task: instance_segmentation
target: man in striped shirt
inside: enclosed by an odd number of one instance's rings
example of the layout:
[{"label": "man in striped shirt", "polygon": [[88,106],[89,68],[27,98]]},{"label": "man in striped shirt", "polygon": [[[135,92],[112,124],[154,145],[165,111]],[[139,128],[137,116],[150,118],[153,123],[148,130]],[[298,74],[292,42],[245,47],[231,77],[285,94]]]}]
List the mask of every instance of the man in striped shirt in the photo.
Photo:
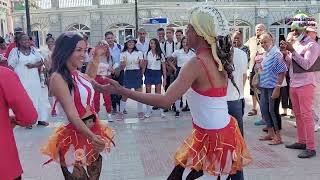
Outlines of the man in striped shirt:
[{"label": "man in striped shirt", "polygon": [[280,133],[281,127],[281,117],[279,113],[280,97],[280,89],[286,73],[287,69],[285,62],[284,63],[282,54],[278,48],[274,44],[273,36],[269,33],[265,33],[261,35],[261,39],[260,41],[262,48],[266,51],[264,55],[261,63],[260,80],[259,85],[261,92],[261,101],[260,103],[262,116],[263,116],[266,122],[268,131],[268,135],[261,137],[260,140],[263,141],[270,140],[270,145],[275,145],[282,144]]}]

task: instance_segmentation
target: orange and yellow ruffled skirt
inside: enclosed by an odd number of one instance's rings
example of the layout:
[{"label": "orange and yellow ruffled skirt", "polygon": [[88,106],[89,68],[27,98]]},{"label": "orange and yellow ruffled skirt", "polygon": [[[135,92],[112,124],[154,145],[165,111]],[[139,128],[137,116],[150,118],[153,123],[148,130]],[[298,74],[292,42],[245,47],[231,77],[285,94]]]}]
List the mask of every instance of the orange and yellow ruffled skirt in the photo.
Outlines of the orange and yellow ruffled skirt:
[{"label": "orange and yellow ruffled skirt", "polygon": [[[66,167],[78,165],[83,166],[90,166],[93,162],[97,160],[100,154],[94,151],[90,140],[75,130],[75,128],[71,125],[64,126],[62,125],[55,129],[54,133],[50,136],[46,145],[41,148],[41,152],[46,155],[52,159],[43,164],[46,164],[52,161],[55,161]],[[94,126],[90,130],[95,134],[100,136],[104,139],[106,143],[105,152],[110,152],[110,150],[114,144],[113,140],[114,136],[114,131],[110,128],[105,125],[99,120],[97,119]]]},{"label": "orange and yellow ruffled skirt", "polygon": [[175,155],[175,164],[194,169],[198,171],[202,170],[207,173],[214,176],[234,174],[238,171],[244,169],[242,168],[252,162],[252,158],[249,153],[237,123],[235,119],[232,116],[230,122],[225,128],[212,130],[208,129],[204,129],[194,124],[192,133],[184,142],[178,150]]}]

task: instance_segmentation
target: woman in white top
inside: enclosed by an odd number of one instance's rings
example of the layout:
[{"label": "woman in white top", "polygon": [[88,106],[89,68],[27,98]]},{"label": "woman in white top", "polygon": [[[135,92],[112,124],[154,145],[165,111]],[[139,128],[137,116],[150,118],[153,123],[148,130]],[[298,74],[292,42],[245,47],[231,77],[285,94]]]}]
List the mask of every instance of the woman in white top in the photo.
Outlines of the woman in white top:
[{"label": "woman in white top", "polygon": [[[217,179],[225,179],[230,174],[234,174],[248,164],[252,159],[246,147],[245,143],[235,119],[228,114],[227,99],[226,101],[228,79],[229,77],[235,86],[232,74],[234,69],[232,62],[233,51],[228,24],[226,19],[217,9],[212,6],[203,6],[192,10],[188,27],[187,34],[189,40],[188,45],[197,50],[197,56],[189,61],[182,67],[181,72],[175,81],[170,86],[164,95],[156,94],[150,94],[130,91],[122,87],[115,81],[109,80],[113,86],[105,86],[105,90],[113,91],[129,97],[133,99],[147,104],[165,108],[169,106],[187,92],[187,97],[192,115],[193,129],[191,133],[178,150],[175,155],[175,167],[167,180],[173,180],[182,179],[185,168],[188,168],[188,175],[186,179],[196,179],[200,176],[204,175],[204,179],[216,180]],[[225,176],[220,178],[216,176]]]},{"label": "woman in white top", "polygon": [[[141,69],[142,69],[144,63],[143,60],[143,54],[142,52],[137,50],[136,46],[137,40],[133,38],[134,37],[130,35],[126,37],[126,43],[124,44],[124,48],[121,54],[120,55],[121,69],[124,70],[124,87],[125,87],[129,89],[135,89],[135,91],[143,92],[142,91],[142,76],[143,74]],[[123,120],[124,118],[123,112],[126,108],[126,104],[127,98],[126,96],[122,96],[120,103],[120,110],[118,113],[117,119],[119,120]],[[143,107],[142,103],[138,102],[137,103],[138,117],[141,120],[145,119],[144,118]]]},{"label": "woman in white top", "polygon": [[[110,55],[108,43],[104,40],[99,43],[99,44],[108,47],[105,54],[104,55],[99,57],[99,63],[96,76],[95,79],[96,82],[103,85],[107,83],[106,79],[108,78],[112,78],[111,76],[116,73],[115,72],[115,65],[111,55]],[[111,98],[109,93],[105,92],[101,94],[103,94],[104,104],[107,114],[107,118],[109,122],[112,122],[111,111],[112,111],[111,106]],[[100,97],[101,93],[97,91],[95,91],[94,96],[94,105],[96,113],[99,113],[100,109]]]},{"label": "woman in white top", "polygon": [[[47,46],[47,48],[41,50],[41,53],[44,58],[44,65],[43,72],[45,76],[45,82],[47,86],[48,90],[49,102],[52,107],[54,101],[51,92],[50,93],[49,83],[51,72],[51,67],[52,61],[51,56],[54,48],[55,42],[55,40],[52,34],[47,34],[46,42]],[[57,114],[57,112],[53,109],[52,108],[51,114],[54,118]]]},{"label": "woman in white top", "polygon": [[[17,47],[13,49],[10,53],[8,60],[8,65],[16,72],[33,103],[33,104],[36,109],[38,113],[38,125],[49,126],[48,122],[45,121],[48,120],[48,115],[47,110],[45,104],[41,101],[42,93],[41,85],[38,70],[43,64],[43,57],[35,48],[30,45],[30,40],[27,34],[22,34],[17,37]],[[32,129],[32,125],[27,128]]]},{"label": "woman in white top", "polygon": [[[182,42],[179,50],[176,50],[172,55],[172,56],[175,60],[176,64],[176,75],[177,77],[180,71],[182,66],[188,61],[195,57],[195,55],[194,51],[190,48],[188,47],[187,42],[187,37],[183,37],[181,42]],[[179,99],[175,102],[176,112],[175,116],[178,117],[180,116],[180,106],[182,99],[183,98]],[[186,103],[186,107],[188,106]]]},{"label": "woman in white top", "polygon": [[[165,88],[166,82],[166,69],[165,58],[160,46],[160,44],[158,40],[154,38],[150,40],[149,44],[149,48],[147,52],[145,53],[144,58],[147,64],[147,67],[145,73],[145,77],[146,93],[151,93],[151,86],[155,84],[155,93],[160,94],[161,94],[161,86],[162,84]],[[151,106],[147,105],[147,109],[146,112],[145,117],[150,117],[151,111]],[[161,117],[165,117],[165,114],[163,113],[163,109],[161,109]],[[162,80],[162,75],[163,77],[163,83]]]}]

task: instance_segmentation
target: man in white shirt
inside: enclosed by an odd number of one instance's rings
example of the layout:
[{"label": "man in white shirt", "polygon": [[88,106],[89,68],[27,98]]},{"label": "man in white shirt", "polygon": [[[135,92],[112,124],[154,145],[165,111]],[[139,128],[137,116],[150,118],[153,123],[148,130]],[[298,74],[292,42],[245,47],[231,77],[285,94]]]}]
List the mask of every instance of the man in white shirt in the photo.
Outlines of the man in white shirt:
[{"label": "man in white shirt", "polygon": [[[169,88],[170,84],[174,81],[175,77],[174,75],[174,71],[169,64],[168,61],[171,61],[172,58],[170,58],[175,50],[176,48],[174,41],[174,29],[172,28],[167,28],[166,31],[166,38],[167,38],[163,46],[163,52],[165,55],[167,66],[166,65],[167,71],[166,86],[164,87],[165,91]],[[166,110],[163,112],[167,112],[169,110]],[[175,111],[174,105],[173,108]],[[173,64],[175,64],[174,62]]]},{"label": "man in white shirt", "polygon": [[[234,62],[235,71],[233,72],[234,80],[238,87],[238,90],[235,88],[229,79],[228,85],[227,94],[228,111],[231,116],[235,117],[237,121],[242,135],[243,135],[243,119],[245,103],[244,98],[244,87],[247,77],[247,65],[248,67],[247,55],[245,52],[236,47],[234,47],[233,64]],[[236,174],[231,176],[231,179],[243,180],[244,179],[242,171],[238,171]],[[233,41],[238,36],[242,36],[242,34],[240,33],[234,33],[233,37]]]},{"label": "man in white shirt", "polygon": [[175,32],[176,40],[175,44],[176,48],[174,49],[180,49],[181,45],[182,38],[184,37],[183,32],[181,29],[179,29]]},{"label": "man in white shirt", "polygon": [[146,38],[147,33],[144,28],[140,28],[138,31],[138,37],[136,46],[139,51],[140,51],[144,54],[148,51],[149,47],[149,39]]},{"label": "man in white shirt", "polygon": [[[124,74],[123,69],[121,72],[120,69],[120,55],[123,48],[120,44],[115,43],[115,41],[114,34],[110,31],[109,31],[105,33],[105,39],[107,42],[109,46],[109,51],[111,55],[112,59],[114,63],[114,69],[120,71],[119,75],[120,76],[113,76],[113,79],[119,82],[119,84],[123,85],[123,76]],[[113,94],[112,93],[111,97],[113,112],[111,113],[115,114],[117,111],[117,106],[120,106],[120,101],[121,97],[119,95]]]}]

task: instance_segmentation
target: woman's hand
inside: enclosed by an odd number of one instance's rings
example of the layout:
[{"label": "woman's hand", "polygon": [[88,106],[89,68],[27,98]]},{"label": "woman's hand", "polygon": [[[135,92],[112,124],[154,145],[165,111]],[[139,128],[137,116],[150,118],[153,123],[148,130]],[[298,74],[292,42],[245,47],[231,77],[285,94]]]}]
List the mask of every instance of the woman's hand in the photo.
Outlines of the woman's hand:
[{"label": "woman's hand", "polygon": [[94,50],[93,56],[96,57],[100,57],[106,55],[107,50],[108,46],[104,44],[100,44],[96,46]]},{"label": "woman's hand", "polygon": [[109,83],[106,85],[104,85],[102,86],[103,92],[109,92],[109,94],[121,94],[121,90],[122,86],[116,81],[112,79],[108,78],[105,80]]},{"label": "woman's hand", "polygon": [[276,87],[273,91],[271,98],[274,99],[275,99],[279,98],[280,94],[280,87]]},{"label": "woman's hand", "polygon": [[106,143],[100,136],[96,135],[94,135],[91,140],[92,140],[92,143],[94,151],[98,153],[102,152],[105,148],[106,147]]}]

